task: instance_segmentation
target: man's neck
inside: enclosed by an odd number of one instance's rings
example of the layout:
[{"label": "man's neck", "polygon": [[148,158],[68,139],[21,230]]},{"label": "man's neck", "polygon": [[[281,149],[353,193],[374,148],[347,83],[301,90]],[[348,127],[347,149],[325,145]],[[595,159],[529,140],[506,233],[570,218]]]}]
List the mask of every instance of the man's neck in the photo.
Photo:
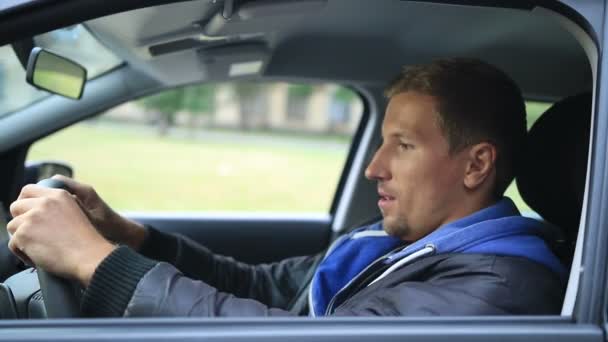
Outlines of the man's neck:
[{"label": "man's neck", "polygon": [[473,214],[483,209],[491,206],[497,203],[500,199],[493,196],[481,196],[479,197],[470,197],[462,200],[459,204],[456,210],[453,211],[452,214],[447,217],[437,228],[449,223],[455,221]]}]

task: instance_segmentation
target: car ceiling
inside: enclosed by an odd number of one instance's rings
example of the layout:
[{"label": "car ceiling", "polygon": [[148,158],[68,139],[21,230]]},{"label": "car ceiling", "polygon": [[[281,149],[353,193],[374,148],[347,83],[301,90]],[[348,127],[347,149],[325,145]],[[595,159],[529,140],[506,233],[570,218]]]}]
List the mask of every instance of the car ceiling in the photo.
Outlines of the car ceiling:
[{"label": "car ceiling", "polygon": [[520,85],[528,98],[555,99],[591,89],[592,76],[587,57],[583,49],[570,33],[564,29],[547,10],[512,9],[391,0],[348,0],[250,1],[242,3],[227,21],[222,15],[222,3],[208,0],[168,4],[120,13],[89,21],[85,24],[93,33],[133,67],[168,85],[173,85],[203,81],[228,79],[231,64],[253,61],[262,61],[261,77],[265,79],[302,79],[336,81],[358,85],[382,85],[394,76],[403,65],[425,62],[435,58],[455,56],[480,58],[496,65],[508,72]]}]

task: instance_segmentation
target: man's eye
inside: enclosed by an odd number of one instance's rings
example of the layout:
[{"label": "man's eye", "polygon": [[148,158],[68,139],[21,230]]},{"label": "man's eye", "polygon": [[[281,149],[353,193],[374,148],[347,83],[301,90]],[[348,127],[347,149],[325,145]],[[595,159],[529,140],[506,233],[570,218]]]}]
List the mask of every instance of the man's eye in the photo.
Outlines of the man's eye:
[{"label": "man's eye", "polygon": [[413,145],[405,143],[399,143],[399,148],[402,150],[408,150],[412,148],[413,146]]}]

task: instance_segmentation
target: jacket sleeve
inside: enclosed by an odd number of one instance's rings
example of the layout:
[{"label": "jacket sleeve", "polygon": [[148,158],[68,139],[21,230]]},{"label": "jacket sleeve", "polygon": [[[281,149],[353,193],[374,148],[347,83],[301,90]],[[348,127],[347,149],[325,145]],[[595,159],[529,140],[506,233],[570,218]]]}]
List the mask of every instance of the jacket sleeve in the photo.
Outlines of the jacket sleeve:
[{"label": "jacket sleeve", "polygon": [[242,317],[273,316],[291,316],[296,314],[277,308],[273,308],[253,299],[240,298],[228,293],[218,291],[217,289],[201,281],[197,281],[184,276],[172,266],[166,263],[159,263],[146,274],[138,285],[124,312],[124,317],[182,317],[186,316],[207,317]]},{"label": "jacket sleeve", "polygon": [[254,299],[240,298],[232,294],[223,292],[199,280],[194,280],[185,276],[170,264],[149,259],[127,247],[122,246],[114,250],[97,268],[83,296],[81,307],[84,316],[95,317],[146,316],[265,316],[273,315],[284,316],[296,314],[279,308],[274,308]]},{"label": "jacket sleeve", "polygon": [[205,247],[184,236],[163,233],[148,226],[148,236],[139,253],[149,258],[169,263],[175,267],[186,277],[202,281],[222,292],[229,293],[237,297],[254,299],[269,306],[287,309],[291,307],[298,294],[305,290],[314,270],[314,265],[321,259],[321,255],[288,258],[282,261],[268,264],[252,265],[237,261],[232,258],[215,254]]}]

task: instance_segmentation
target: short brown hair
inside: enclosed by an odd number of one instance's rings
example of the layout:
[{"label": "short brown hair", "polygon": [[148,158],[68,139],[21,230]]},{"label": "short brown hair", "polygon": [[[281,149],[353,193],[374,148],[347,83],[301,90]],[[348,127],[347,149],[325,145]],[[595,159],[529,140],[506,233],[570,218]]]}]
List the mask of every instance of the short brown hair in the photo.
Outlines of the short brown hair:
[{"label": "short brown hair", "polygon": [[389,98],[397,94],[408,91],[414,91],[436,97],[438,103],[439,123],[449,144],[451,153],[466,147],[484,141],[492,144],[497,148],[495,196],[501,196],[515,176],[521,149],[524,143],[526,134],[526,115],[525,104],[519,87],[504,72],[489,64],[475,59],[463,58],[438,59],[429,64],[405,66],[397,78],[390,83],[385,93]]}]

